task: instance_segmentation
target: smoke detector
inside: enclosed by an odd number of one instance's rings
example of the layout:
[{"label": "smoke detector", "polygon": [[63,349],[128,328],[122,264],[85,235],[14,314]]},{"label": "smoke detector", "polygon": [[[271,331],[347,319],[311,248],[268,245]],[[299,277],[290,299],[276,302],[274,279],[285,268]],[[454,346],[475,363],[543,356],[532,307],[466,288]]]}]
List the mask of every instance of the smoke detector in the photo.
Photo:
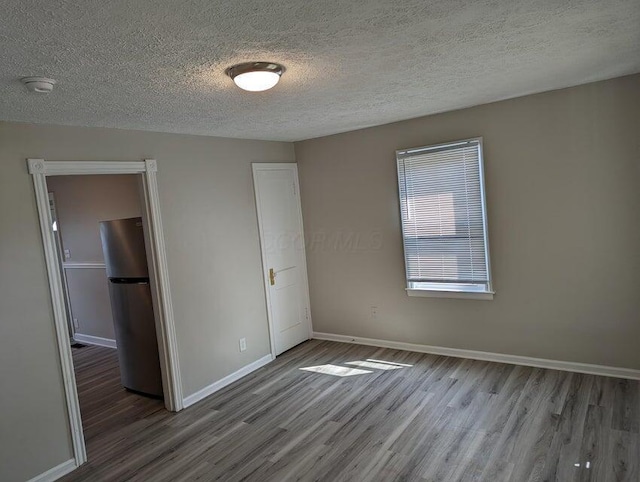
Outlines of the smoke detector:
[{"label": "smoke detector", "polygon": [[56,81],[52,79],[41,77],[25,77],[20,79],[21,81],[26,87],[29,92],[37,93],[42,94],[47,94],[51,92]]}]

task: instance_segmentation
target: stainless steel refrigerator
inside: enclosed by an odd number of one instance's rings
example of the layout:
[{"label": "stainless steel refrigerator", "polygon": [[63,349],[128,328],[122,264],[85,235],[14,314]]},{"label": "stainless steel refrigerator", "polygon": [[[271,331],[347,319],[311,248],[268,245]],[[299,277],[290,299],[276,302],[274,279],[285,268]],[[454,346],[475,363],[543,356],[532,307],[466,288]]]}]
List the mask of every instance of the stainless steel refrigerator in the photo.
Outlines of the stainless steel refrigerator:
[{"label": "stainless steel refrigerator", "polygon": [[129,390],[156,397],[162,397],[163,393],[157,340],[142,222],[140,217],[100,222],[100,232],[108,279],[110,296],[121,376],[122,385]]}]

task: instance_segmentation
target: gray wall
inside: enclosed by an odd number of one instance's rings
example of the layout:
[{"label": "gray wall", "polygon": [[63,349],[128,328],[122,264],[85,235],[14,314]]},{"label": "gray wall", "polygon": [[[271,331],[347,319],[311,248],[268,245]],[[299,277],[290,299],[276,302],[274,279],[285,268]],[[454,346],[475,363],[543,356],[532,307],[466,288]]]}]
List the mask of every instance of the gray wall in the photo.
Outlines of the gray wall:
[{"label": "gray wall", "polygon": [[[0,373],[2,390],[0,405],[0,481],[15,481],[29,479],[72,457],[47,278],[31,178],[27,171],[25,158],[32,157],[54,160],[126,160],[157,159],[160,202],[164,223],[170,283],[172,288],[179,354],[185,397],[269,353],[269,343],[257,224],[250,166],[252,161],[294,161],[293,145],[288,143],[251,141],[119,130],[79,128],[0,123]],[[239,337],[247,337],[247,351],[240,353],[237,346]]]},{"label": "gray wall", "polygon": [[79,334],[111,339],[115,339],[108,289],[108,282],[105,268],[83,268],[73,267],[75,263],[97,263],[104,264],[99,228],[99,221],[142,216],[139,186],[139,175],[101,175],[73,176],[53,176],[47,178],[48,190],[54,194],[63,248],[69,250],[70,258],[65,261],[65,272],[72,314],[78,325],[75,332]]},{"label": "gray wall", "polygon": [[81,263],[104,263],[98,223],[104,220],[141,216],[141,206],[138,175],[128,175],[107,175],[55,176],[47,177],[48,190],[54,193],[58,216],[61,226],[61,235],[64,248],[69,249],[71,257],[66,261]]},{"label": "gray wall", "polygon": [[76,321],[77,326],[74,330],[75,335],[85,335],[107,339],[115,342],[115,335],[109,293],[108,281],[105,268],[65,268],[65,273],[72,316]]},{"label": "gray wall", "polygon": [[[640,369],[640,214],[640,76],[636,75],[302,142],[294,144],[300,175],[314,331],[407,342]],[[394,150],[483,135],[491,256],[496,295],[493,301],[416,298],[406,296]],[[370,306],[378,306],[377,318],[370,317]]]}]

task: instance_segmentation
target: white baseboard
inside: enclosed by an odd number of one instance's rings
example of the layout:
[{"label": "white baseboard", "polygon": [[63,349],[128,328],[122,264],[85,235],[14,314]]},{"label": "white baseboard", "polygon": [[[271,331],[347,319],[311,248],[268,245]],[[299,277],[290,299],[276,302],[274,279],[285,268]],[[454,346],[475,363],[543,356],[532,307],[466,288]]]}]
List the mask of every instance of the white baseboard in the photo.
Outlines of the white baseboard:
[{"label": "white baseboard", "polygon": [[76,469],[77,467],[75,459],[70,459],[29,480],[28,482],[52,482],[58,479]]},{"label": "white baseboard", "polygon": [[627,379],[640,380],[640,370],[625,368],[546,359],[497,353],[417,344],[335,334],[313,332],[313,339],[341,342],[424,353],[495,362],[567,371]]},{"label": "white baseboard", "polygon": [[184,398],[183,402],[184,408],[188,407],[216,392],[254,371],[262,367],[271,362],[273,358],[271,354],[269,354],[247,365],[225,377],[211,384],[191,395]]},{"label": "white baseboard", "polygon": [[117,348],[116,341],[112,339],[105,338],[94,336],[76,333],[74,335],[74,340],[79,343],[94,345],[111,348]]}]

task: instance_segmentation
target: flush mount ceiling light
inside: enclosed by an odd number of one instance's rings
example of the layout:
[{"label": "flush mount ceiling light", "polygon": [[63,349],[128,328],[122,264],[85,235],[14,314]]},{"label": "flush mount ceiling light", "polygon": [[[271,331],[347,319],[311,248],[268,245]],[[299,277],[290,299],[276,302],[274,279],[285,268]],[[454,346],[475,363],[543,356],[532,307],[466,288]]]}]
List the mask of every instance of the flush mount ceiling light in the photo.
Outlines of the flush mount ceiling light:
[{"label": "flush mount ceiling light", "polygon": [[41,94],[47,94],[51,92],[56,81],[53,79],[41,77],[25,77],[20,79],[22,83],[26,86],[27,90],[30,92]]},{"label": "flush mount ceiling light", "polygon": [[231,77],[237,86],[244,90],[256,92],[263,91],[273,88],[278,82],[285,69],[282,65],[269,62],[249,62],[232,66],[225,71],[228,76]]}]

